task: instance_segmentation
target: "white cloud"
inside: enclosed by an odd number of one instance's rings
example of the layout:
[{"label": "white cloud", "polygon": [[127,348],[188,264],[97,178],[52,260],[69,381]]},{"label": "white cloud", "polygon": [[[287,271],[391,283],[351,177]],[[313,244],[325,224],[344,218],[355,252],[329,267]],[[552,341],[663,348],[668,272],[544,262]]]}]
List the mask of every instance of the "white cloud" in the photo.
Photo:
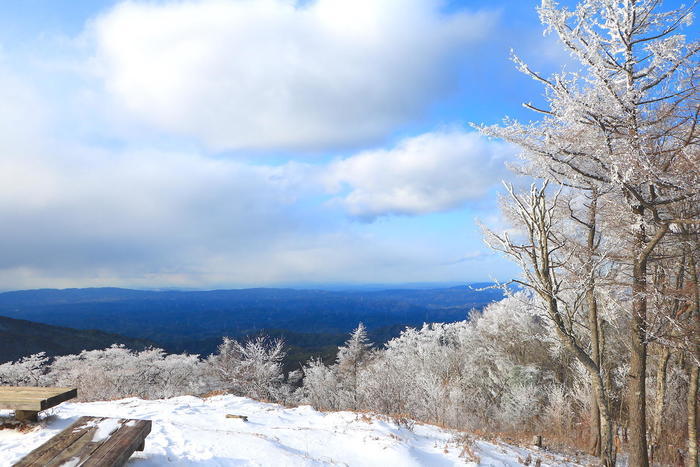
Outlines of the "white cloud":
[{"label": "white cloud", "polygon": [[[130,148],[101,148],[86,142],[69,142],[59,137],[51,102],[43,101],[27,78],[0,67],[0,97],[6,104],[0,117],[0,199],[0,288],[57,287],[114,285],[138,287],[170,286],[209,287],[314,282],[390,282],[480,278],[467,264],[454,262],[455,251],[463,250],[463,233],[425,230],[420,218],[402,220],[414,224],[411,237],[373,229],[380,224],[367,225],[348,221],[344,210],[367,217],[395,212],[410,214],[446,209],[478,194],[499,169],[500,145],[482,140],[473,134],[456,131],[437,132],[408,139],[387,150],[366,151],[342,160],[314,164],[290,162],[280,165],[249,164],[238,159],[209,157],[192,150]],[[417,193],[411,203],[391,195],[402,190]],[[477,185],[462,176],[479,170],[484,167]],[[328,191],[336,192],[337,204],[324,204]],[[447,190],[460,187],[452,197],[441,197],[440,186]]]},{"label": "white cloud", "polygon": [[301,187],[296,165],[254,166],[230,160],[213,160],[196,154],[153,151],[100,152],[92,148],[58,148],[49,156],[28,158],[3,155],[4,162],[0,177],[0,218],[4,219],[0,235],[0,287],[7,289],[45,287],[106,286],[147,287],[172,286],[207,288],[313,282],[392,282],[455,279],[464,277],[461,270],[445,262],[455,254],[453,248],[429,235],[408,241],[388,235],[377,235],[343,218],[342,214],[309,199],[319,192],[320,186]]},{"label": "white cloud", "polygon": [[351,215],[371,220],[379,216],[394,214],[415,215],[448,210],[458,207],[470,200],[478,200],[486,195],[507,173],[504,163],[514,155],[516,149],[506,144],[488,140],[476,133],[456,130],[449,130],[423,134],[403,140],[391,149],[366,151],[345,159],[336,161],[325,170],[323,181],[330,192],[338,194],[334,201],[345,207]]},{"label": "white cloud", "polygon": [[13,72],[0,54],[0,100],[1,104],[0,113],[0,149],[15,148],[22,148],[26,150],[37,147],[38,136],[45,131],[48,117],[45,103],[40,98],[32,87],[24,81],[22,77]]},{"label": "white cloud", "polygon": [[[464,250],[464,231],[427,228],[420,217],[399,219],[410,226],[410,235],[382,229],[382,223],[364,224],[350,221],[345,213],[367,217],[392,213],[417,214],[447,209],[479,195],[482,188],[455,173],[467,174],[485,166],[484,178],[494,176],[501,147],[464,132],[443,131],[408,139],[387,150],[366,151],[342,160],[314,164],[290,162],[280,165],[249,164],[239,159],[207,156],[193,149],[172,149],[177,144],[149,145],[127,140],[120,144],[74,137],[75,132],[64,132],[64,124],[90,125],[82,120],[74,122],[66,102],[74,104],[70,91],[57,101],[55,93],[43,93],[35,78],[9,69],[0,61],[0,99],[6,104],[0,112],[0,237],[0,289],[112,285],[138,287],[179,286],[200,288],[310,282],[385,282],[478,279],[482,273],[454,260],[455,252]],[[440,186],[475,185],[450,197],[441,197]],[[412,203],[391,195],[400,190],[417,193]],[[324,204],[329,191],[335,193],[336,204]]]},{"label": "white cloud", "polygon": [[[457,75],[449,67],[463,52],[482,37],[494,19],[489,13],[440,13],[440,0],[317,0],[307,1],[239,0],[123,2],[94,21],[90,33],[62,44],[45,38],[0,60],[0,215],[0,288],[95,286],[157,287],[161,286],[218,287],[313,282],[386,282],[479,279],[483,270],[457,260],[478,238],[463,213],[445,213],[436,226],[419,214],[446,211],[483,196],[498,176],[507,148],[464,132],[449,129],[407,139],[392,147],[349,154],[344,160],[294,162],[299,147],[369,146],[433,104],[454,86]],[[197,137],[214,149],[282,147],[283,155],[267,150],[281,165],[215,155],[185,135]],[[95,67],[118,106],[105,108],[104,90],[85,69],[85,56],[94,54]],[[370,224],[354,221],[392,214],[407,215]],[[479,263],[498,266],[489,256]]]},{"label": "white cloud", "polygon": [[[146,150],[99,150],[93,147],[52,144],[51,150],[30,156],[2,147],[0,178],[0,284],[5,288],[85,286],[89,285],[214,287],[309,282],[379,282],[449,280],[479,275],[467,265],[454,263],[455,252],[463,248],[463,234],[435,231],[422,234],[418,217],[410,238],[373,230],[372,226],[350,222],[336,206],[323,205],[320,194],[352,181],[355,191],[363,193],[365,202],[353,208],[353,196],[338,201],[359,216],[397,211],[397,205],[406,213],[445,208],[479,193],[498,170],[499,151],[472,134],[440,133],[411,138],[391,150],[362,153],[344,160],[315,166],[290,162],[280,166],[252,165],[233,159],[216,159],[189,152]],[[409,201],[391,195],[402,190],[419,193]],[[448,197],[441,194],[458,186],[458,194]],[[483,166],[479,176],[468,175]],[[464,165],[456,160],[466,156]],[[436,204],[428,205],[434,194]]]},{"label": "white cloud", "polygon": [[316,0],[300,3],[289,0],[189,0],[153,3],[123,2],[94,21],[91,29],[96,45],[95,65],[114,101],[132,116],[164,131],[196,137],[215,150],[250,148],[320,148],[367,143],[379,139],[398,125],[417,117],[437,98],[456,88],[458,76],[453,65],[464,59],[466,48],[485,38],[495,21],[493,12],[442,12],[440,0]]}]

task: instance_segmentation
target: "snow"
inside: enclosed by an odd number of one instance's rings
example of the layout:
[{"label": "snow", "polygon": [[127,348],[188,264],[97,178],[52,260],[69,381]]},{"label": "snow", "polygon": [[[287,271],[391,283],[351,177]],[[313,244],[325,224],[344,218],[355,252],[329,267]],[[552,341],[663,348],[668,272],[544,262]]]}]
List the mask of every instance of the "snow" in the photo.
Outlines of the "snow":
[{"label": "snow", "polygon": [[100,442],[108,438],[110,434],[117,430],[121,425],[119,419],[113,418],[109,418],[104,420],[103,420],[97,425],[97,429],[92,438],[92,442]]},{"label": "snow", "polygon": [[[84,415],[120,418],[149,419],[153,421],[152,431],[146,440],[145,452],[135,452],[128,464],[141,467],[169,465],[194,466],[451,466],[459,465],[516,466],[530,454],[534,465],[534,460],[541,457],[544,465],[577,465],[557,456],[504,444],[476,441],[470,447],[480,462],[464,453],[464,445],[456,433],[433,426],[416,423],[412,430],[398,425],[386,417],[349,412],[320,413],[309,406],[290,408],[233,396],[217,396],[205,399],[185,396],[162,400],[144,400],[133,398],[105,402],[65,403],[51,410],[35,429],[24,433],[11,429],[0,430],[0,467],[9,466]],[[115,421],[100,422],[95,439],[105,436],[117,427]],[[227,414],[248,416],[248,421],[236,418],[226,418]],[[0,411],[0,416],[10,413]]]},{"label": "snow", "polygon": [[61,464],[60,467],[76,467],[78,466],[80,462],[80,458],[78,457],[74,457]]}]

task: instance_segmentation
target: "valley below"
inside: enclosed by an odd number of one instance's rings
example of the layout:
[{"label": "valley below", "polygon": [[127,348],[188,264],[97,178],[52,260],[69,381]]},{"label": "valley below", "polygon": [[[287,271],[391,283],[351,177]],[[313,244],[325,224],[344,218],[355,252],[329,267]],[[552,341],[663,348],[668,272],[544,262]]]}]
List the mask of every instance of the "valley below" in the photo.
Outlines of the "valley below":
[{"label": "valley below", "polygon": [[[43,289],[0,293],[0,315],[14,319],[12,331],[5,336],[5,347],[11,348],[13,338],[18,341],[14,347],[27,349],[27,354],[45,350],[49,356],[67,353],[63,345],[46,341],[43,349],[41,345],[26,347],[27,337],[40,334],[36,326],[71,328],[73,332],[58,339],[72,343],[66,348],[87,349],[119,342],[135,349],[151,345],[176,353],[185,352],[205,356],[215,352],[223,336],[241,339],[261,334],[284,339],[288,349],[286,368],[293,369],[314,355],[328,362],[334,359],[337,348],[360,321],[366,325],[371,341],[379,345],[398,335],[407,326],[418,327],[427,322],[452,322],[467,319],[469,313],[503,297],[502,290],[484,288],[489,284],[471,284],[457,287],[421,289],[355,290],[340,291],[267,288],[201,291],[147,291],[115,288]],[[0,354],[0,363],[18,358],[17,351]]]}]

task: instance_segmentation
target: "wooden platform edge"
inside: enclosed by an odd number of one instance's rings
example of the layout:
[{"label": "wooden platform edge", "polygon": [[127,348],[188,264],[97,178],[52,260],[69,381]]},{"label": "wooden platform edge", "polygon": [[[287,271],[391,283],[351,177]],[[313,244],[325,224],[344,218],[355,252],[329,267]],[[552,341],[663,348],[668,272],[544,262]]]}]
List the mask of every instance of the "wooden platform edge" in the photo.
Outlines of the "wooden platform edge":
[{"label": "wooden platform edge", "polygon": [[39,467],[55,461],[61,454],[71,450],[75,443],[83,445],[75,452],[82,460],[79,465],[86,467],[119,467],[124,465],[135,451],[144,449],[146,437],[150,434],[152,426],[152,420],[146,420],[118,418],[124,423],[106,439],[98,443],[84,443],[80,440],[86,436],[91,437],[97,428],[97,423],[91,426],[89,422],[106,420],[110,417],[99,417],[83,416],[19,460],[13,467]]},{"label": "wooden platform edge", "polygon": [[0,409],[33,411],[37,412],[51,408],[63,402],[77,397],[77,388],[61,388],[39,387],[6,387],[0,386]]},{"label": "wooden platform edge", "polygon": [[49,408],[53,407],[63,402],[77,397],[77,388],[70,388],[69,390],[46,399],[41,401],[41,410],[45,410]]},{"label": "wooden platform edge", "polygon": [[79,428],[86,424],[92,417],[83,416],[36,448],[29,453],[12,466],[15,467],[28,467],[34,464],[50,453],[57,443],[63,443],[78,435],[83,436],[80,432]]},{"label": "wooden platform edge", "polygon": [[[110,440],[99,447],[81,467],[104,467],[108,466],[120,467],[126,464],[135,451],[142,451],[145,447],[145,439],[151,431],[152,425],[152,420],[132,420],[137,422],[133,427],[125,426],[116,433]],[[135,433],[128,433],[132,431]]]}]

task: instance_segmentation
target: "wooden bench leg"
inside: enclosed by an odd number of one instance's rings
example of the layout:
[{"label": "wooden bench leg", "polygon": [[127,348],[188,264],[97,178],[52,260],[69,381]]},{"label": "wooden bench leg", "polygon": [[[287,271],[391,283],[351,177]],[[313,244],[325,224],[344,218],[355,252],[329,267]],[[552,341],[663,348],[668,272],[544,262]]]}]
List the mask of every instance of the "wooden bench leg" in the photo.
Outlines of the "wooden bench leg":
[{"label": "wooden bench leg", "polygon": [[37,411],[15,410],[15,419],[19,421],[28,422],[34,422],[38,421],[38,413]]},{"label": "wooden bench leg", "polygon": [[143,451],[145,448],[145,440],[141,442],[136,449],[136,451]]}]

